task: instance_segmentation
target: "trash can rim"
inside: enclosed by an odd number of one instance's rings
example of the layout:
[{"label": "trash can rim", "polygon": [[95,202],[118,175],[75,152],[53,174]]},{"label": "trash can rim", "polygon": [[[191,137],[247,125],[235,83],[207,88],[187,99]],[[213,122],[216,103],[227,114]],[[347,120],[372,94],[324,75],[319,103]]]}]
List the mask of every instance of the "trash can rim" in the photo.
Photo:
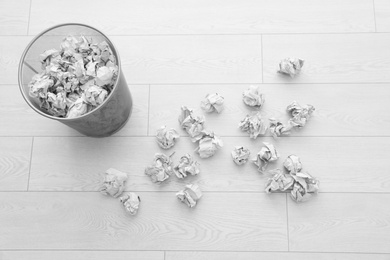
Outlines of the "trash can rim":
[{"label": "trash can rim", "polygon": [[[111,40],[102,32],[94,27],[89,25],[78,23],[61,23],[63,24],[58,24],[48,28],[43,31],[35,36],[29,43],[26,47],[23,52],[19,63],[18,72],[18,81],[19,89],[24,99],[32,109],[41,115],[46,117],[52,119],[60,121],[76,121],[85,117],[86,117],[102,108],[104,104],[108,103],[112,96],[112,94],[119,85],[118,83],[121,73],[121,63],[119,54],[115,46]],[[110,94],[99,106],[85,114],[81,116],[74,118],[65,118],[53,116],[46,113],[35,107],[26,95],[23,89],[22,69],[25,58],[31,46],[42,36],[48,32],[60,27],[64,27],[65,26],[77,26],[86,27],[96,31],[102,35],[107,41],[111,48],[114,55],[115,55],[118,68],[118,75],[115,81],[114,86]]]}]

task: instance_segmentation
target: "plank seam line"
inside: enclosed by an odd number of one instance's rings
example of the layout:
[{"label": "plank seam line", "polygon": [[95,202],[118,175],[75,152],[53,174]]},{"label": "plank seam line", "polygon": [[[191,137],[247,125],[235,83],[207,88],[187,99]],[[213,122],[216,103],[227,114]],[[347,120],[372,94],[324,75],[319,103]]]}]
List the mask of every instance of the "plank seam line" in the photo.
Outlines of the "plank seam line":
[{"label": "plank seam line", "polygon": [[[390,34],[390,32],[370,32],[325,32],[321,33],[315,32],[300,33],[296,32],[292,33],[266,33],[262,32],[256,33],[246,33],[236,34],[232,33],[228,34],[175,34],[106,34],[107,36],[112,37],[162,37],[191,36],[248,36],[258,36],[262,35],[267,36],[279,36],[302,35],[357,35],[361,34],[365,35],[376,34]],[[1,34],[0,37],[20,37],[33,36],[32,34],[24,35],[15,35]]]},{"label": "plank seam line", "polygon": [[27,191],[29,191],[30,182],[31,174],[31,169],[32,163],[33,153],[34,141],[34,137],[32,137],[31,145],[30,154],[29,169],[28,181],[27,186]]},{"label": "plank seam line", "polygon": [[290,244],[289,229],[289,221],[288,206],[288,195],[286,192],[286,215],[287,219],[286,217],[287,229],[287,238],[288,252],[290,252]]},{"label": "plank seam line", "polygon": [[262,75],[262,85],[264,82],[264,69],[263,62],[264,58],[263,45],[263,35],[261,35],[261,66],[262,72],[261,77]]},{"label": "plank seam line", "polygon": [[26,34],[28,37],[29,33],[30,22],[31,16],[32,2],[32,0],[30,0],[29,12],[28,19],[27,30],[27,34]]},{"label": "plank seam line", "polygon": [[148,88],[149,88],[148,97],[148,114],[147,129],[147,136],[149,136],[149,132],[150,116],[150,110],[151,112],[150,105],[150,100],[151,92],[150,94],[151,90],[151,86],[149,83]]},{"label": "plank seam line", "polygon": [[168,250],[155,250],[151,249],[145,250],[139,250],[117,249],[67,249],[69,248],[63,249],[27,249],[29,248],[23,249],[18,248],[12,249],[0,249],[0,253],[2,251],[44,251],[44,252],[51,251],[55,252],[57,251],[61,252],[62,251],[68,251],[72,252],[73,251],[78,252],[76,251],[89,252],[195,252],[211,252],[232,253],[236,252],[247,253],[277,253],[288,254],[293,253],[293,254],[297,253],[311,254],[315,253],[328,254],[359,254],[366,255],[370,254],[379,255],[390,255],[390,253],[370,252],[345,252],[331,251],[327,252],[315,251],[289,251],[291,252],[283,251],[271,251],[267,250],[261,251],[248,251],[238,250],[234,251],[218,250],[183,250],[177,249],[173,250],[166,249]]},{"label": "plank seam line", "polygon": [[376,13],[375,0],[372,0],[373,4],[373,9],[374,19],[375,33],[377,33],[377,26],[376,17]]}]

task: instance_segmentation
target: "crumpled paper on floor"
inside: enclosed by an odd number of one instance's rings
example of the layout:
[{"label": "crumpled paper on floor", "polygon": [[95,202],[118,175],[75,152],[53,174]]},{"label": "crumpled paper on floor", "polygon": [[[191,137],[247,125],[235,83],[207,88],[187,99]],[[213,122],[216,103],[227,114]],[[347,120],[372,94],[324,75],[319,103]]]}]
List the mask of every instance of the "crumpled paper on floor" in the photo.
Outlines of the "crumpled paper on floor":
[{"label": "crumpled paper on floor", "polygon": [[201,133],[204,129],[204,124],[205,120],[204,116],[196,116],[193,114],[193,110],[186,107],[187,106],[182,106],[181,109],[181,114],[178,119],[181,126],[189,135],[192,141],[193,142],[194,142],[198,141],[201,137]]},{"label": "crumpled paper on floor", "polygon": [[171,128],[169,131],[166,127],[167,126],[161,126],[157,131],[156,136],[158,145],[162,148],[164,149],[168,149],[174,146],[175,144],[175,140],[179,138],[180,137],[178,133],[175,129]]},{"label": "crumpled paper on floor", "polygon": [[302,202],[307,200],[314,194],[318,192],[319,188],[319,181],[308,173],[302,170],[302,165],[299,158],[295,155],[291,155],[287,157],[284,163],[284,167],[287,169],[288,173],[285,173],[278,169],[267,172],[273,176],[268,179],[266,185],[265,190],[268,194],[270,192],[290,190],[290,194],[292,199],[297,202]]},{"label": "crumpled paper on floor", "polygon": [[269,128],[270,131],[274,139],[276,139],[281,136],[284,135],[289,135],[292,128],[292,125],[289,124],[285,125],[280,121],[274,118],[269,118],[270,123]]},{"label": "crumpled paper on floor", "polygon": [[267,172],[273,176],[266,181],[265,189],[266,193],[274,192],[279,191],[287,191],[285,190],[291,189],[294,184],[294,178],[288,173],[283,173],[280,169],[277,169]]},{"label": "crumpled paper on floor", "polygon": [[42,65],[42,72],[35,74],[32,78],[28,85],[29,89],[29,95],[38,101],[42,110],[53,116],[71,118],[78,117],[93,110],[104,102],[112,90],[118,75],[118,67],[116,64],[116,59],[111,50],[106,42],[95,43],[83,36],[78,37],[68,36],[60,43],[60,49],[51,49],[47,50],[40,55],[39,59]]},{"label": "crumpled paper on floor", "polygon": [[196,175],[200,173],[199,164],[198,162],[193,160],[191,155],[187,153],[188,154],[186,154],[180,158],[179,164],[174,167],[175,173],[177,177],[181,179],[186,177],[189,175]]},{"label": "crumpled paper on floor", "polygon": [[261,116],[260,112],[255,112],[250,115],[248,115],[239,123],[239,127],[242,131],[246,131],[250,136],[250,138],[255,139],[260,135],[264,135],[265,134],[268,127],[265,122],[261,117]]},{"label": "crumpled paper on floor", "polygon": [[295,101],[294,101],[288,106],[287,107],[287,111],[291,113],[292,119],[289,120],[289,124],[293,126],[294,127],[300,128],[304,127],[307,121],[311,116],[315,109],[312,105],[301,106]]},{"label": "crumpled paper on floor", "polygon": [[196,184],[189,184],[185,186],[185,188],[177,193],[176,194],[177,198],[191,208],[195,206],[196,206],[198,200],[202,197],[202,193],[198,185]]},{"label": "crumpled paper on floor", "polygon": [[156,153],[152,165],[146,167],[145,172],[145,174],[151,178],[152,182],[156,183],[160,183],[164,181],[169,178],[172,173],[173,173],[171,155],[172,157],[173,153],[169,156],[160,153]]},{"label": "crumpled paper on floor", "polygon": [[291,173],[296,173],[301,171],[302,169],[302,164],[298,156],[294,155],[289,155],[286,159],[283,164],[286,169]]},{"label": "crumpled paper on floor", "polygon": [[277,160],[279,157],[279,155],[274,146],[274,145],[271,144],[267,142],[263,142],[264,145],[258,153],[256,158],[253,160],[254,164],[258,166],[258,171],[262,173],[265,171],[268,165],[268,163]]},{"label": "crumpled paper on floor", "polygon": [[309,173],[305,172],[298,172],[294,174],[290,173],[295,180],[292,191],[291,192],[291,197],[294,201],[299,202],[307,201],[311,197],[313,193],[317,193],[319,189],[319,181],[311,176]]},{"label": "crumpled paper on floor", "polygon": [[223,143],[221,139],[212,132],[205,130],[200,133],[199,147],[194,151],[198,152],[199,156],[202,158],[208,158],[214,155],[218,149],[219,149],[223,147]]},{"label": "crumpled paper on floor", "polygon": [[260,86],[257,86],[251,85],[248,89],[243,92],[243,101],[246,105],[250,106],[255,107],[255,106],[260,108],[264,103],[265,101],[264,95],[261,93],[260,92]]},{"label": "crumpled paper on floor", "polygon": [[241,146],[236,146],[232,152],[231,153],[233,160],[237,165],[241,165],[246,163],[248,160],[250,156],[250,150]]},{"label": "crumpled paper on floor", "polygon": [[279,64],[279,68],[278,72],[280,73],[289,75],[292,79],[293,78],[298,74],[299,74],[304,64],[304,60],[296,58],[288,58],[281,60]]},{"label": "crumpled paper on floor", "polygon": [[203,99],[201,102],[201,108],[208,113],[215,111],[218,113],[220,113],[223,109],[224,98],[220,95],[217,93],[214,94],[207,94],[204,101]]},{"label": "crumpled paper on floor", "polygon": [[125,209],[128,214],[133,215],[137,214],[139,208],[140,202],[141,201],[139,196],[137,194],[133,192],[130,192],[119,198],[120,201],[123,205]]},{"label": "crumpled paper on floor", "polygon": [[100,192],[105,195],[110,195],[113,197],[117,197],[122,194],[123,191],[125,187],[125,182],[126,182],[128,178],[128,174],[117,170],[113,168],[109,168],[111,169],[106,170],[106,174],[102,187],[100,188]]}]

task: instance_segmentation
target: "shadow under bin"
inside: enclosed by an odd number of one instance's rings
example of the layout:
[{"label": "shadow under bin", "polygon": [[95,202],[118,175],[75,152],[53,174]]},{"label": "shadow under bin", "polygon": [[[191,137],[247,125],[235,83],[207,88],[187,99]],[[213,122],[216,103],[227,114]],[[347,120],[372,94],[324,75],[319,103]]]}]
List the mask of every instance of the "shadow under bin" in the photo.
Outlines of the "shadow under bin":
[{"label": "shadow under bin", "polygon": [[[111,41],[100,31],[90,26],[81,24],[71,23],[54,26],[42,32],[33,39],[26,48],[22,55],[19,66],[18,77],[19,87],[23,97],[30,107],[39,114],[50,119],[56,120],[70,127],[87,136],[96,137],[102,137],[109,136],[120,130],[127,122],[130,116],[132,109],[132,98],[129,89],[122,71],[119,54]],[[58,49],[62,40],[68,35],[79,36],[81,35],[92,38],[94,43],[106,41],[116,59],[118,70],[118,75],[111,92],[103,102],[96,108],[85,114],[75,118],[64,118],[53,116],[41,109],[39,101],[29,95],[29,83],[34,75],[42,71],[39,55],[49,49]]]}]

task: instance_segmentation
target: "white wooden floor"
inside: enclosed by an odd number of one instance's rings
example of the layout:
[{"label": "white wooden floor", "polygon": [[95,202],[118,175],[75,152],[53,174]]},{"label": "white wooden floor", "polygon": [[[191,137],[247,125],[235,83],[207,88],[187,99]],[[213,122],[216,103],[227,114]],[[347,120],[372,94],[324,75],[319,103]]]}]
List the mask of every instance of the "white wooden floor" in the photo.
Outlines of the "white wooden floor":
[{"label": "white wooden floor", "polygon": [[[390,0],[204,0],[86,1],[0,0],[0,259],[154,259],[158,260],[229,259],[385,259],[390,260]],[[120,132],[109,138],[88,138],[61,124],[42,117],[31,110],[22,98],[17,85],[17,68],[22,51],[33,37],[47,27],[64,22],[81,22],[97,27],[110,36],[121,55],[123,69],[134,100],[133,113],[128,123]],[[177,120],[182,104],[191,107],[199,114],[203,114],[198,103],[206,94],[216,92],[225,97],[225,110],[220,114],[206,114],[206,126],[221,136],[226,146],[211,159],[200,159],[202,174],[180,181],[174,176],[162,185],[153,184],[142,172],[151,161],[155,152],[162,152],[155,142],[155,130],[162,125],[179,129]],[[237,145],[248,146],[254,154],[259,150],[263,141],[273,142],[282,156],[272,167],[281,166],[285,157],[293,153],[300,156],[305,168],[321,181],[320,193],[307,203],[296,204],[284,193],[266,195],[264,191],[265,178],[257,173],[254,165],[235,166],[230,157],[230,151]],[[251,84],[259,84],[267,98],[261,113],[265,116],[287,119],[285,108],[293,100],[314,105],[316,112],[305,128],[275,142],[270,136],[252,140],[236,126],[250,110],[241,100],[241,94]],[[126,191],[137,191],[142,200],[138,216],[127,216],[117,201],[97,193],[105,169],[112,167],[131,173]],[[175,192],[190,182],[198,182],[205,194],[196,208],[189,209],[175,198]],[[306,62],[299,77],[291,79],[275,73],[279,60],[289,56],[304,58]],[[183,153],[193,153],[195,147],[180,129],[182,137],[174,148],[176,162]]]}]

